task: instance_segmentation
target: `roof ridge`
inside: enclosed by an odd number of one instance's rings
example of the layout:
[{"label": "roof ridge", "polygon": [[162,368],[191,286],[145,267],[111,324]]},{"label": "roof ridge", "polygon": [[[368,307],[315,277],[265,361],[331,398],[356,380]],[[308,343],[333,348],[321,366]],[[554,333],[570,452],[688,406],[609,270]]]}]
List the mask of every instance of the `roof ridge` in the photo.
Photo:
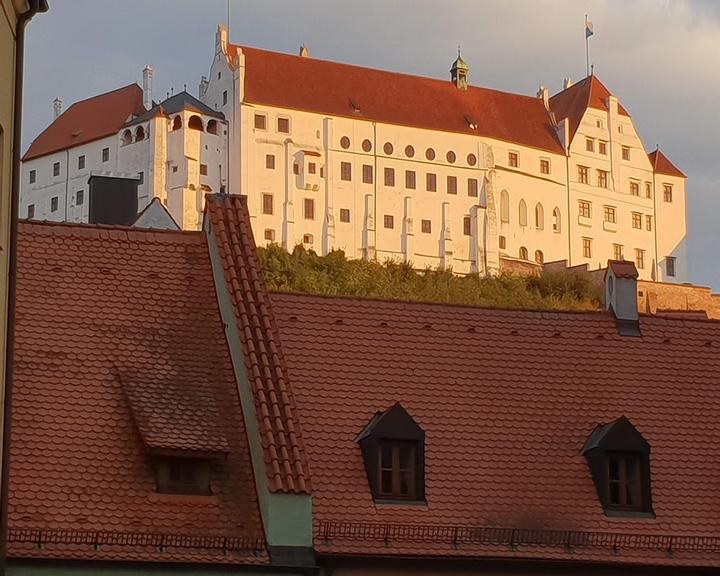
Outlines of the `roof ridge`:
[{"label": "roof ridge", "polygon": [[79,100],[74,101],[66,110],[66,111],[78,104],[81,104],[87,101],[97,98],[105,96],[133,87],[137,87],[138,90],[142,90],[141,86],[136,83],[138,82],[133,82],[124,86],[93,95]]},{"label": "roof ridge", "polygon": [[18,222],[21,228],[45,228],[50,229],[55,228],[76,229],[84,231],[118,231],[135,233],[140,234],[149,234],[147,233],[170,235],[174,234],[189,237],[196,237],[200,238],[204,236],[203,231],[189,230],[147,229],[124,225],[119,225],[99,224],[58,221],[18,219]]}]

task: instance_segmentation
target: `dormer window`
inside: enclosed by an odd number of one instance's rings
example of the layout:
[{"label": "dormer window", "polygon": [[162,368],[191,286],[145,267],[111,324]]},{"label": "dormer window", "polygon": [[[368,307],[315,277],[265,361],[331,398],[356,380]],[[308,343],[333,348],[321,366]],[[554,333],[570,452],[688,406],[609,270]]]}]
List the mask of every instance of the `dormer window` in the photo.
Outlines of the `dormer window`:
[{"label": "dormer window", "polygon": [[650,471],[650,446],[633,425],[624,416],[610,423],[598,425],[591,434],[582,452],[587,459],[600,501],[606,515],[643,514],[652,515]]},{"label": "dormer window", "polygon": [[424,432],[400,404],[396,404],[386,411],[376,413],[357,439],[361,449],[371,492],[375,501],[424,501]]},{"label": "dormer window", "polygon": [[156,484],[158,493],[205,495],[211,494],[210,483],[209,460],[187,457],[163,457],[156,460],[155,464]]}]

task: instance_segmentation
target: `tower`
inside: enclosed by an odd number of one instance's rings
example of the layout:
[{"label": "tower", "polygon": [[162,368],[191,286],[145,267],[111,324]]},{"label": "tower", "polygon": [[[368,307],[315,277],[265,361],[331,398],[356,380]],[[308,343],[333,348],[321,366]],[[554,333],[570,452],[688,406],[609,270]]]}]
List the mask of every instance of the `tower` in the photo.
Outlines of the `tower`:
[{"label": "tower", "polygon": [[451,70],[451,80],[459,90],[467,90],[468,84],[468,77],[469,67],[461,56],[460,49],[458,46],[458,54],[456,59],[453,63]]}]

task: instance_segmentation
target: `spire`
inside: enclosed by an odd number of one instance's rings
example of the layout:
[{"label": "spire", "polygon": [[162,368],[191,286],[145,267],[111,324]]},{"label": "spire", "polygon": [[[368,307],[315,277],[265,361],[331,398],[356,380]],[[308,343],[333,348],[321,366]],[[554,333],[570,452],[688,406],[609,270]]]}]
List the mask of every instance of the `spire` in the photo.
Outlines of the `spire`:
[{"label": "spire", "polygon": [[451,70],[451,81],[455,84],[458,89],[467,90],[468,84],[468,79],[469,65],[462,59],[460,46],[458,46],[458,51],[456,60],[453,63]]}]

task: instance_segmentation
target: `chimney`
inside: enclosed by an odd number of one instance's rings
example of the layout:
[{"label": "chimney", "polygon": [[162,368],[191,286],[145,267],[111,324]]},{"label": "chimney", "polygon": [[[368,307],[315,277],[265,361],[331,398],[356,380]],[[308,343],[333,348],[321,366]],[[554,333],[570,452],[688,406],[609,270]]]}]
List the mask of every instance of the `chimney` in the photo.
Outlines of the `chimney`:
[{"label": "chimney", "polygon": [[609,260],[605,275],[605,307],[615,316],[618,333],[622,336],[641,336],[638,313],[637,290],[637,284],[638,272],[633,262],[622,260]]},{"label": "chimney", "polygon": [[573,85],[573,83],[570,77],[566,77],[563,81],[563,90],[567,89]]},{"label": "chimney", "polygon": [[200,100],[203,100],[206,94],[209,84],[208,78],[207,77],[203,75],[201,78],[199,86],[199,96]]},{"label": "chimney", "polygon": [[146,65],[146,66],[143,70],[143,78],[142,82],[143,98],[143,104],[146,110],[148,110],[153,107],[152,96],[152,80],[153,70],[150,65]]},{"label": "chimney", "polygon": [[537,93],[537,97],[541,99],[543,103],[546,110],[549,110],[549,91],[544,85],[540,85]]},{"label": "chimney", "polygon": [[309,50],[304,44],[300,46],[299,52],[299,56],[305,58],[309,58],[310,56]]},{"label": "chimney", "polygon": [[61,98],[59,97],[58,97],[53,100],[53,118],[54,120],[58,118],[62,113],[62,107],[63,103]]},{"label": "chimney", "polygon": [[226,26],[222,24],[219,24],[216,33],[216,54],[227,54],[228,46],[228,30]]}]

